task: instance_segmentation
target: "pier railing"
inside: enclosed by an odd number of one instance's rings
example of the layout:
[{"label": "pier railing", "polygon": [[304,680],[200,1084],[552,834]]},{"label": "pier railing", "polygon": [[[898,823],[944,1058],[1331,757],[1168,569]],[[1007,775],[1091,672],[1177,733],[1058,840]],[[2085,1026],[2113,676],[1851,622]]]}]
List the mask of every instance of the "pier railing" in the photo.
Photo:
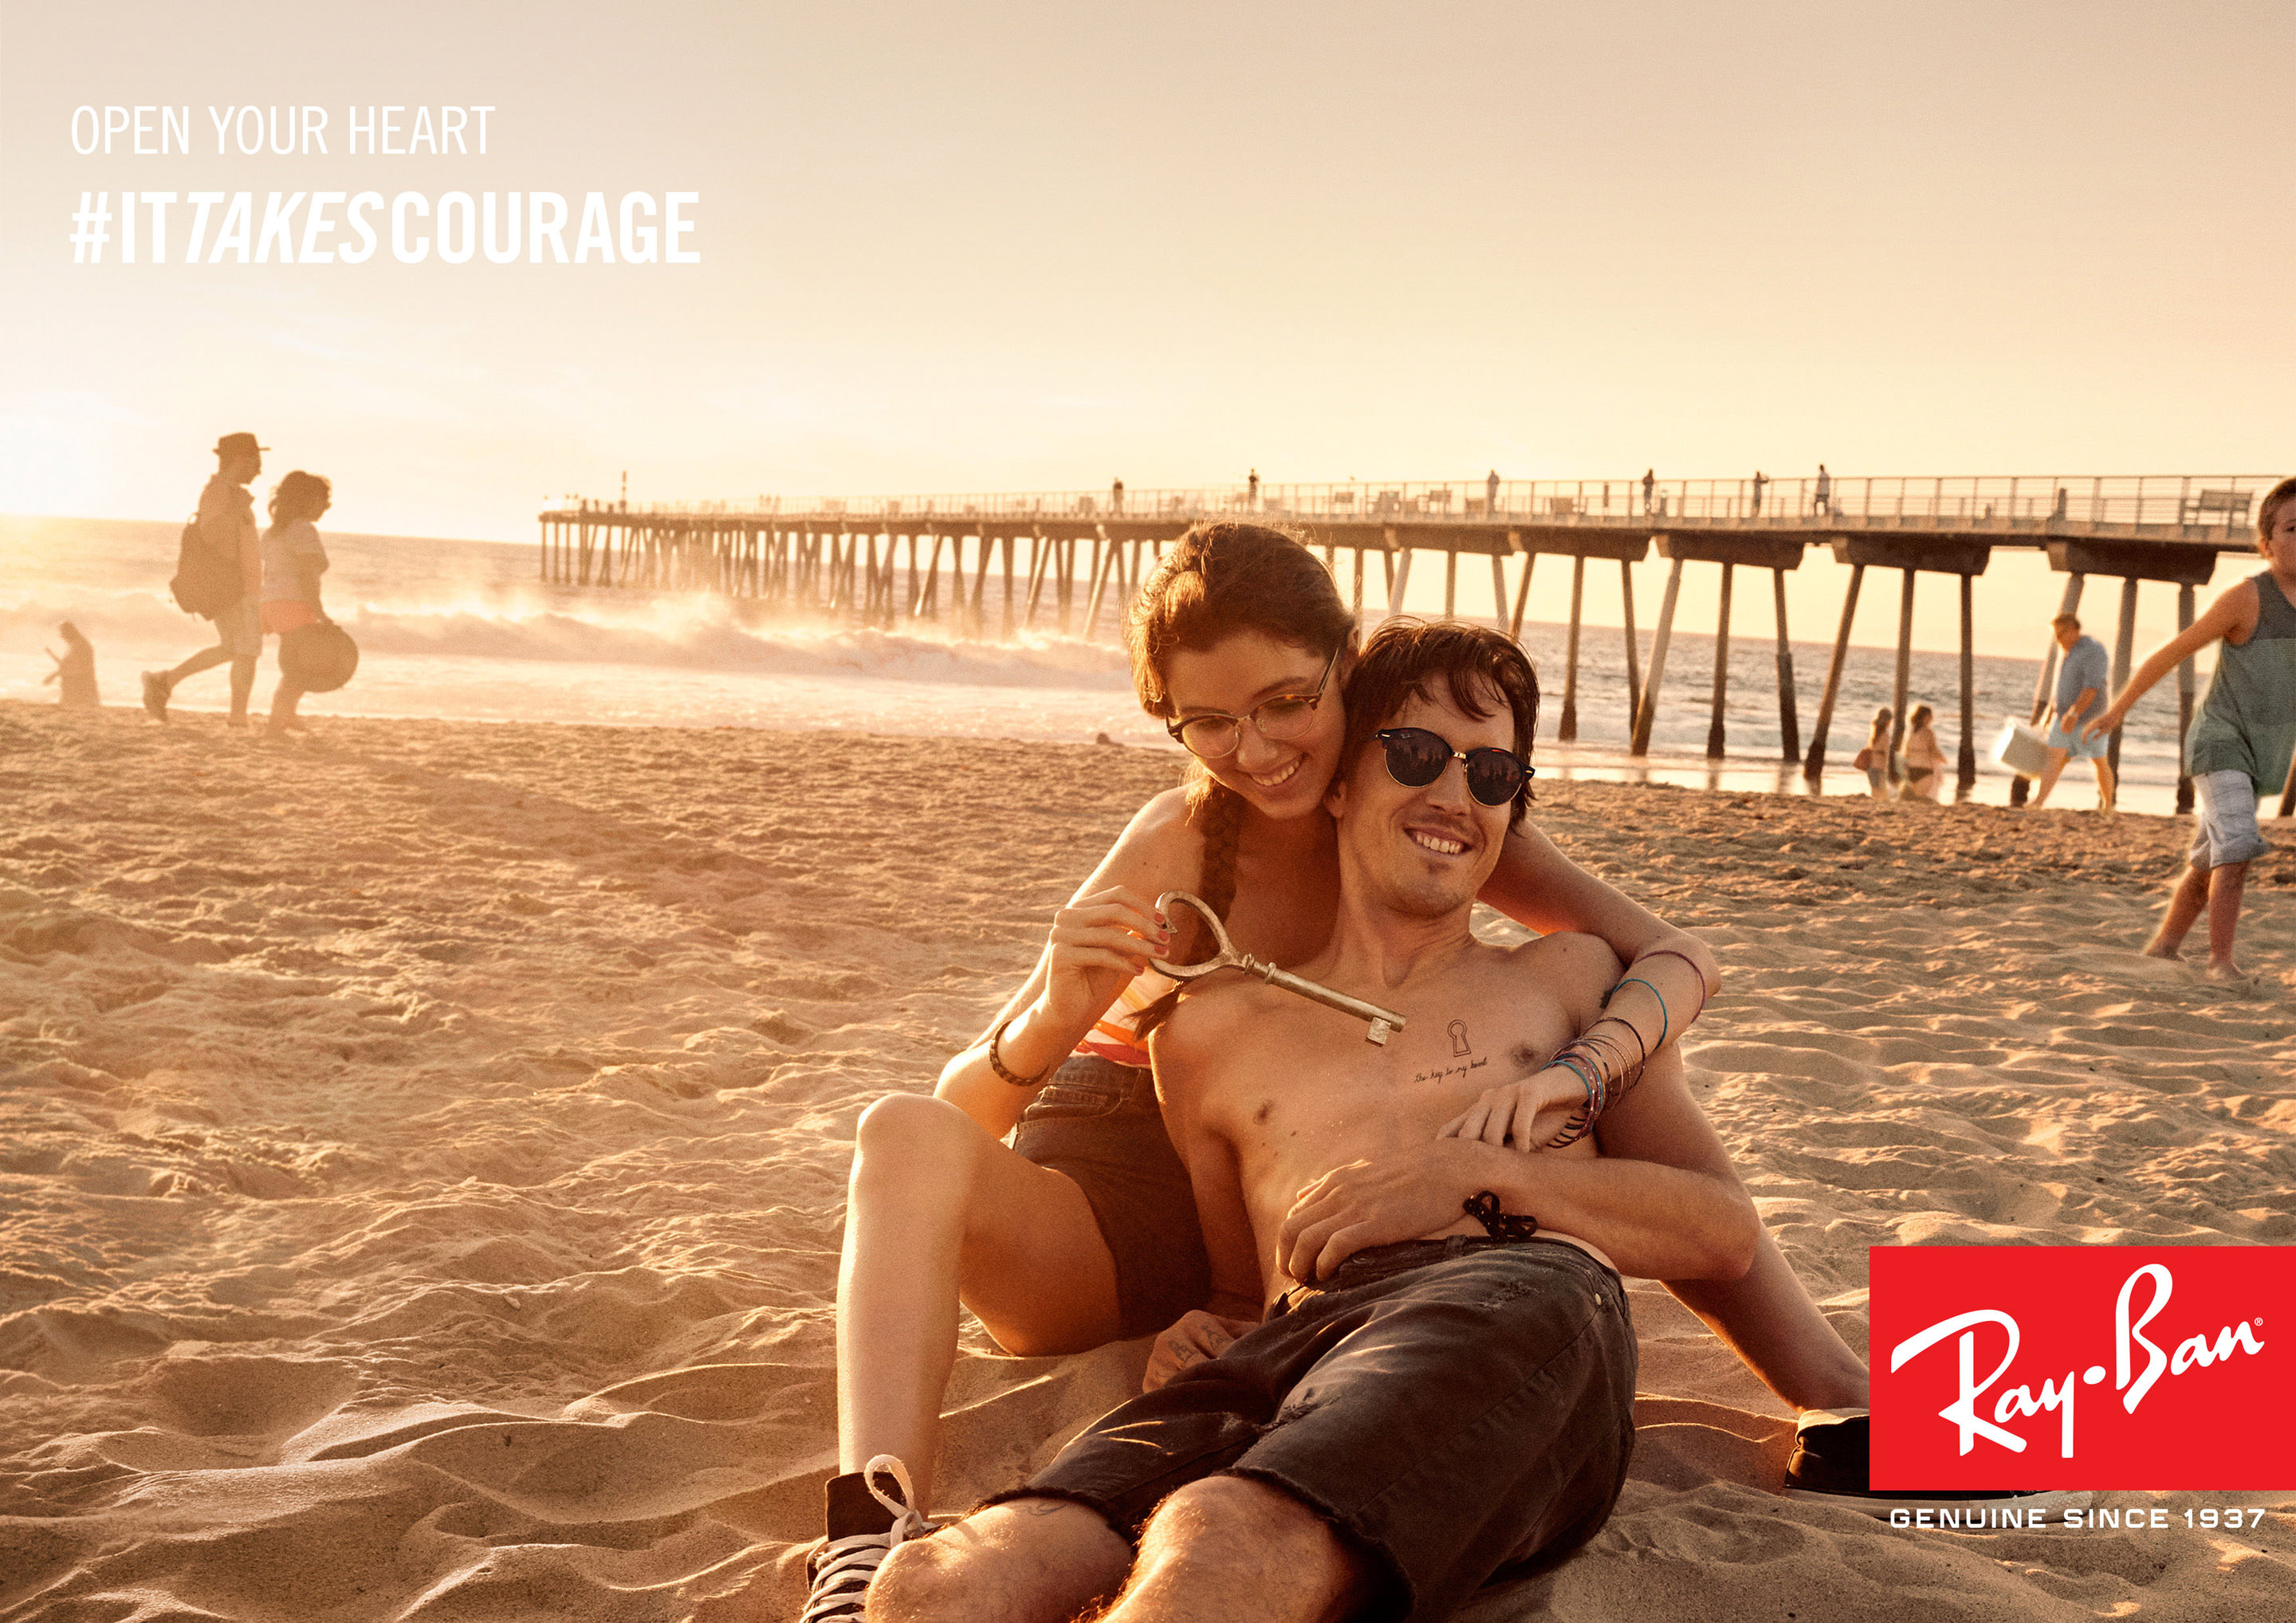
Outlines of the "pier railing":
[{"label": "pier railing", "polygon": [[2252,526],[2256,504],[2276,475],[1859,476],[1718,480],[1366,480],[1049,492],[935,493],[885,496],[760,496],[752,500],[650,504],[648,512],[701,515],[801,515],[856,520],[928,519],[1191,521],[1226,517],[1341,523],[1464,523],[1614,526],[1637,530],[1686,521],[1828,530],[1844,527],[2037,530],[2062,525],[2195,533]]}]

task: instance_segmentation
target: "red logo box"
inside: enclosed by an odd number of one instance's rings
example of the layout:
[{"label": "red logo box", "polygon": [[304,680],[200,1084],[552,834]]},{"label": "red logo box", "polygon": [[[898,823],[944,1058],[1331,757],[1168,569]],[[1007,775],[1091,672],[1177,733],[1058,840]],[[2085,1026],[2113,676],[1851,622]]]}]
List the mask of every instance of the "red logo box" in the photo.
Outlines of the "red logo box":
[{"label": "red logo box", "polygon": [[2276,1490],[2296,1482],[2296,1259],[2293,1247],[1874,1247],[1870,1252],[1870,1348],[1874,1389],[1871,1481],[1879,1489]]}]

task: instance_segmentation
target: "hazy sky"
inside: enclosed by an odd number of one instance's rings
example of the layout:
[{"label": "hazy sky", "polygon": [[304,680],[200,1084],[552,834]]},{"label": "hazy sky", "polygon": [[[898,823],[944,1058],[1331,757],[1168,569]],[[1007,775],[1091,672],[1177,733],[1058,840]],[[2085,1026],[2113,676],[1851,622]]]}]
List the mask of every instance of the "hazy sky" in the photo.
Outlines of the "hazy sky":
[{"label": "hazy sky", "polygon": [[[2280,471],[2292,462],[2296,144],[2285,113],[2296,7],[2274,4],[60,4],[0,2],[0,511],[170,518],[192,504],[218,432],[250,428],[275,448],[270,464],[331,474],[343,529],[527,540],[545,495],[611,492],[627,467],[633,499],[1202,483],[1258,469],[1267,480],[1684,475],[2022,472]],[[74,264],[71,218],[84,191],[251,192],[258,226],[270,192],[562,193],[693,192],[698,265],[396,263],[388,242],[364,265],[183,263],[190,204],[171,206],[168,264]],[[348,108],[492,105],[486,156],[349,156]],[[189,106],[193,155],[77,154],[75,107]],[[329,156],[217,155],[209,107],[325,108]]]}]

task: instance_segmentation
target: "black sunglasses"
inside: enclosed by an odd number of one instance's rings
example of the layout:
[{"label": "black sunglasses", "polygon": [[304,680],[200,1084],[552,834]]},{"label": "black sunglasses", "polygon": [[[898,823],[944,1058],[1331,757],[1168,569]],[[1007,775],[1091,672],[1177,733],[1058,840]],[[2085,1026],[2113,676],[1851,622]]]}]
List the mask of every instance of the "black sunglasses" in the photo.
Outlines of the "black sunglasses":
[{"label": "black sunglasses", "polygon": [[1435,783],[1454,758],[1465,761],[1465,785],[1475,800],[1487,807],[1503,806],[1514,799],[1536,770],[1512,752],[1494,747],[1482,747],[1463,752],[1455,750],[1449,742],[1427,728],[1406,727],[1382,730],[1375,735],[1384,748],[1388,773],[1398,784],[1417,789]]}]

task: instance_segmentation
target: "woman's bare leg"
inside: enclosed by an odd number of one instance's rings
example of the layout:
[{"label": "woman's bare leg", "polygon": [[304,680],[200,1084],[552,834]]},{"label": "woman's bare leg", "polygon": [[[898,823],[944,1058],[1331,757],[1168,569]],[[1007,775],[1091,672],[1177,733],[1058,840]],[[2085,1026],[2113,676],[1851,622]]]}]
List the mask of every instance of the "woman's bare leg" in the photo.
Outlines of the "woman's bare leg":
[{"label": "woman's bare leg", "polygon": [[838,1304],[840,1471],[857,1472],[876,1454],[894,1454],[908,1465],[922,1511],[930,1511],[941,1403],[955,1355],[960,1295],[1006,1350],[1029,1356],[1082,1350],[1115,1339],[1119,1327],[1114,1265],[1086,1200],[1075,1182],[1020,1156],[947,1102],[917,1095],[891,1095],[873,1105],[860,1119],[850,1183]]}]

